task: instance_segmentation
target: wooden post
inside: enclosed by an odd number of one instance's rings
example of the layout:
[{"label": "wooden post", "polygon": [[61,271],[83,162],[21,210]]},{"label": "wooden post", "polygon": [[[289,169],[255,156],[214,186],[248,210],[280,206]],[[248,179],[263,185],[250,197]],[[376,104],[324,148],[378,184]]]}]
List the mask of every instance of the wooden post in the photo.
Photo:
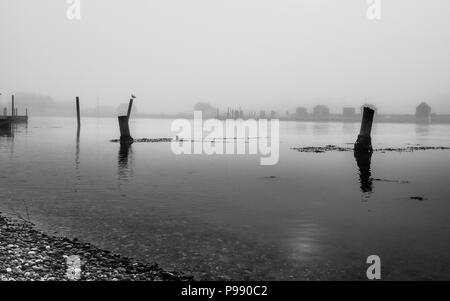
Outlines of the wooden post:
[{"label": "wooden post", "polygon": [[12,104],[12,109],[11,112],[13,118],[15,113],[14,102],[14,95],[12,95],[12,101],[11,106]]},{"label": "wooden post", "polygon": [[123,144],[129,144],[133,143],[133,139],[130,134],[129,125],[129,117],[127,116],[120,116],[118,117],[120,132],[120,143]]},{"label": "wooden post", "polygon": [[15,112],[15,116],[19,116],[18,113],[18,108],[14,109],[17,110]]},{"label": "wooden post", "polygon": [[127,117],[130,118],[132,108],[133,104],[133,98],[131,98],[129,102],[128,112],[127,113]]},{"label": "wooden post", "polygon": [[80,109],[79,98],[77,95],[76,99],[76,103],[77,117],[77,126],[78,132],[79,132],[81,124],[80,115]]},{"label": "wooden post", "polygon": [[26,107],[26,115],[28,118],[28,111]]},{"label": "wooden post", "polygon": [[371,141],[371,133],[374,115],[375,111],[372,109],[368,107],[364,107],[360,133],[355,144],[354,149],[355,152],[371,152],[373,151]]},{"label": "wooden post", "polygon": [[3,110],[3,115],[6,116],[7,116],[7,110],[6,106]]}]

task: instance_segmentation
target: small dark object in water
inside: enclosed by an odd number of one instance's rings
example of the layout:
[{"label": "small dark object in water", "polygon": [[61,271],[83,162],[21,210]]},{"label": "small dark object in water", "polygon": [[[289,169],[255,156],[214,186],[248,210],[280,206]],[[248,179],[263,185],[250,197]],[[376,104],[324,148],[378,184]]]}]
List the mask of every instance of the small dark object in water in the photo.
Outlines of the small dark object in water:
[{"label": "small dark object in water", "polygon": [[274,176],[268,176],[264,178],[268,179],[275,179],[278,177]]},{"label": "small dark object in water", "polygon": [[418,196],[414,196],[410,197],[411,200],[415,200],[422,201],[426,200],[426,198]]},{"label": "small dark object in water", "polygon": [[396,183],[405,184],[411,183],[409,181],[403,180],[394,180],[384,179],[376,178],[372,180],[382,182]]}]

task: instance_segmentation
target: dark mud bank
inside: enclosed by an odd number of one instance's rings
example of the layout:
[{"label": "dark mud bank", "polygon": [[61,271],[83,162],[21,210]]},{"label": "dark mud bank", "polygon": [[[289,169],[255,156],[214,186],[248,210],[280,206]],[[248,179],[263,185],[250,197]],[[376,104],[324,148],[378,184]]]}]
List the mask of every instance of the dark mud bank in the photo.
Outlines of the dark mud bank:
[{"label": "dark mud bank", "polygon": [[[290,149],[300,152],[309,153],[317,153],[334,152],[332,151],[339,152],[345,152],[354,151],[354,149],[350,147],[344,147],[333,145],[326,145],[328,146],[318,147],[313,146],[305,147],[294,147]],[[373,149],[374,152],[386,153],[387,152],[413,152],[417,151],[436,150],[450,150],[450,147],[438,146],[407,146],[409,147],[397,148],[383,148]]]}]

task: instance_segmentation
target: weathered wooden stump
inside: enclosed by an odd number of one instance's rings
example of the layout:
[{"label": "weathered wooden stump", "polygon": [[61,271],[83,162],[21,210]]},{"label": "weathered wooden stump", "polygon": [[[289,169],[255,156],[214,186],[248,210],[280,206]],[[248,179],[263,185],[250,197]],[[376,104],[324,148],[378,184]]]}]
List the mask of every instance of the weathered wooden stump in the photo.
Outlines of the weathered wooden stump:
[{"label": "weathered wooden stump", "polygon": [[120,116],[118,117],[120,132],[120,143],[123,144],[131,144],[133,143],[133,139],[130,134],[129,125],[129,117],[127,116]]},{"label": "weathered wooden stump", "polygon": [[374,115],[375,111],[372,109],[368,107],[364,107],[360,133],[354,146],[354,151],[357,152],[372,152],[373,150],[371,140],[371,133]]}]

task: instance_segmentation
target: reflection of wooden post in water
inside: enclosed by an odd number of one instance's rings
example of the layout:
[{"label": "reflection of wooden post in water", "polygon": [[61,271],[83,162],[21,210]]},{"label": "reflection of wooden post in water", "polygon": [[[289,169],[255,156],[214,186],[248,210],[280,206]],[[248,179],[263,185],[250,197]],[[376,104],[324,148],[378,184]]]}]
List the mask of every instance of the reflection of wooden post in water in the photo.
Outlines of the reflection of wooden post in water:
[{"label": "reflection of wooden post in water", "polygon": [[354,149],[355,152],[371,152],[373,151],[371,141],[371,133],[374,115],[375,111],[372,109],[368,107],[364,107],[360,133],[355,144]]},{"label": "reflection of wooden post in water", "polygon": [[133,172],[132,169],[132,148],[131,144],[127,143],[125,144],[120,144],[119,152],[118,157],[118,172],[119,180],[121,181],[129,179]]},{"label": "reflection of wooden post in water", "polygon": [[76,99],[76,103],[77,117],[77,131],[79,134],[81,124],[80,115],[80,109],[79,98],[77,95]]},{"label": "reflection of wooden post in water", "polygon": [[75,162],[75,166],[77,177],[79,180],[80,178],[79,172],[80,158],[80,145],[79,132],[77,133],[76,144]]},{"label": "reflection of wooden post in water", "polygon": [[118,117],[120,132],[120,143],[123,144],[129,144],[133,143],[133,139],[130,134],[129,125],[129,120],[128,116],[120,116]]},{"label": "reflection of wooden post in water", "polygon": [[371,162],[372,152],[356,152],[354,153],[358,168],[359,168],[360,184],[360,188],[363,193],[370,192],[373,190],[373,180],[371,176]]},{"label": "reflection of wooden post in water", "polygon": [[119,150],[119,161],[118,159],[120,169],[127,169],[128,167],[129,152],[131,147],[131,145],[129,144],[121,144]]}]

